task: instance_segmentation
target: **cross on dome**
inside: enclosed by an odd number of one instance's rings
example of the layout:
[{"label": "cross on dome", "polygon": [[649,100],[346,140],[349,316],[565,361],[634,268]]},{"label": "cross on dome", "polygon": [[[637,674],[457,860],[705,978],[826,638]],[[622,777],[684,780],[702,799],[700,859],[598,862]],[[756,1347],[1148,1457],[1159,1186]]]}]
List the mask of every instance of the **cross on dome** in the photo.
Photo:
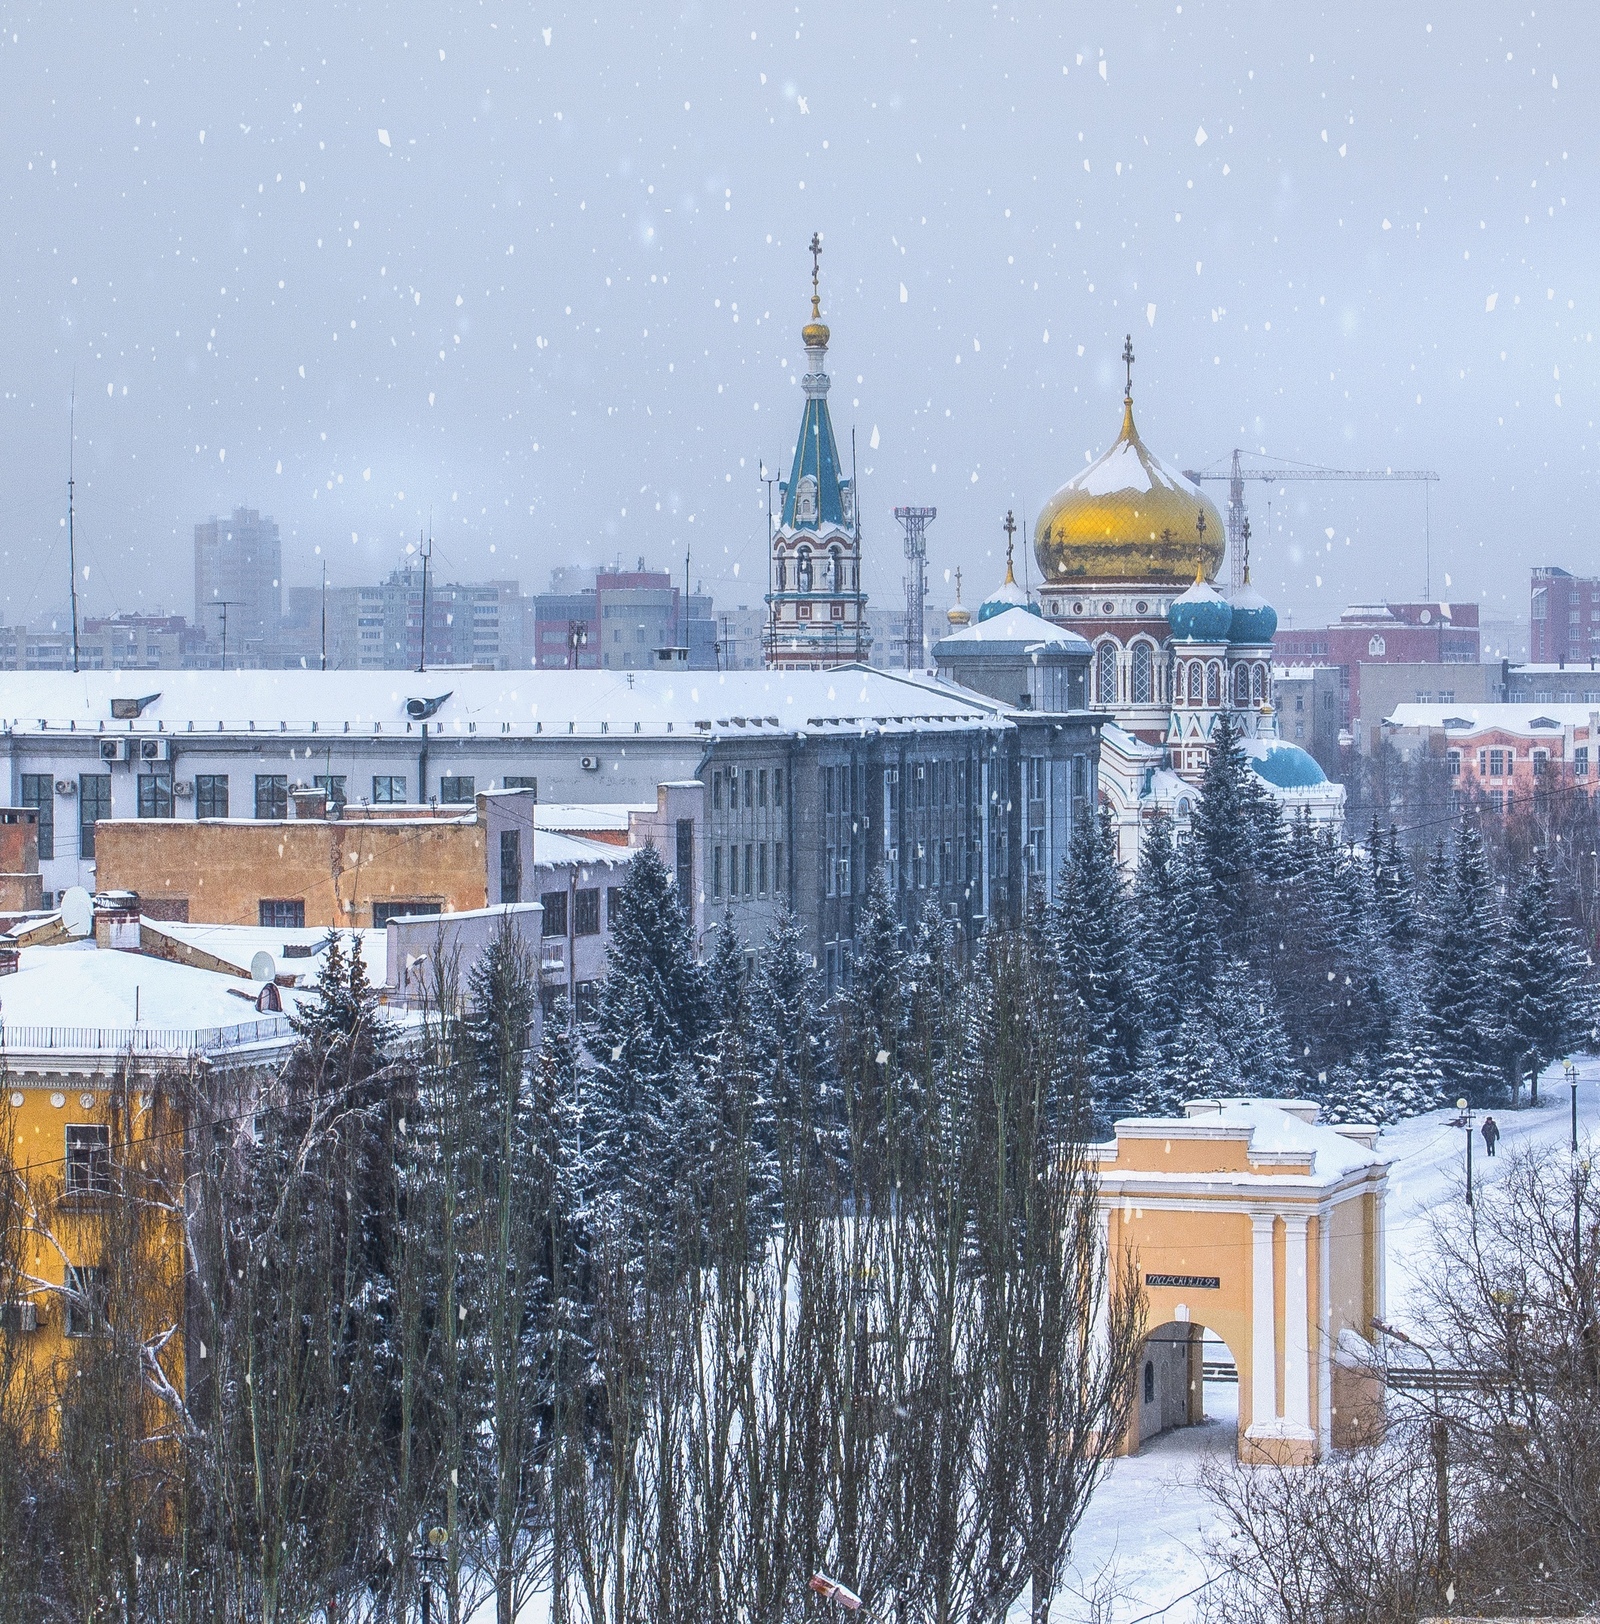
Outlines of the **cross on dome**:
[{"label": "cross on dome", "polygon": [[812,299],[814,320],[820,318],[820,305],[819,280],[821,241],[820,234],[814,231],[809,247],[813,260],[813,292]]},{"label": "cross on dome", "polygon": [[1131,372],[1135,357],[1131,341],[1131,332],[1125,336],[1125,343],[1122,358],[1125,364],[1126,373],[1125,392],[1125,400],[1131,402]]}]

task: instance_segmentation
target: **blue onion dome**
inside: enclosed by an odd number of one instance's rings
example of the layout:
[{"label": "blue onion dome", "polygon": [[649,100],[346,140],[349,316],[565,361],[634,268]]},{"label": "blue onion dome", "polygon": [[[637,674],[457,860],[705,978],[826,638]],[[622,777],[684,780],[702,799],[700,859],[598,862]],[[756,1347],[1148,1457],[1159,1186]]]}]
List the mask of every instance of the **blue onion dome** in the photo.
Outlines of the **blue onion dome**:
[{"label": "blue onion dome", "polygon": [[1042,611],[1015,581],[1011,560],[1008,555],[1006,575],[1003,583],[980,607],[977,613],[977,620],[981,623],[1015,608],[1042,616]]},{"label": "blue onion dome", "polygon": [[1279,789],[1315,788],[1328,782],[1325,773],[1314,757],[1299,746],[1276,740],[1246,740],[1240,742],[1252,768],[1260,778]]},{"label": "blue onion dome", "polygon": [[1197,576],[1193,585],[1172,603],[1167,616],[1172,635],[1176,640],[1206,643],[1227,642],[1234,611],[1226,599],[1204,579]]},{"label": "blue onion dome", "polygon": [[1228,638],[1229,643],[1249,645],[1270,645],[1278,625],[1276,612],[1253,586],[1246,571],[1244,584],[1232,600],[1232,615]]}]

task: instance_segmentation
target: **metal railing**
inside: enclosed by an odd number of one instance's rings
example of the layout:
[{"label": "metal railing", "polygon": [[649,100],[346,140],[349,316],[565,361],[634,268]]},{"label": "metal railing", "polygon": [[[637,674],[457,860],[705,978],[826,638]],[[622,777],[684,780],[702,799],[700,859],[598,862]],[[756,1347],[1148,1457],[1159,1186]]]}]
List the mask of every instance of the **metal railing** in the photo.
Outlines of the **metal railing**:
[{"label": "metal railing", "polygon": [[207,1054],[290,1036],[293,1029],[288,1016],[280,1015],[232,1025],[195,1028],[173,1028],[145,1026],[115,1028],[0,1023],[0,1052],[16,1054],[29,1053],[110,1054]]}]

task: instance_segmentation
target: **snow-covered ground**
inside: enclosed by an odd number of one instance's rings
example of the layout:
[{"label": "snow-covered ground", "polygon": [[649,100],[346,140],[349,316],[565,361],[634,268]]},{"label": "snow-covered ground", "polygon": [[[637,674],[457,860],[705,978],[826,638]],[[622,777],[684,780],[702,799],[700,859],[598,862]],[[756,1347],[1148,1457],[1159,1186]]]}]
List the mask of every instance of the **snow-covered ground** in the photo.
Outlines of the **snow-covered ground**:
[{"label": "snow-covered ground", "polygon": [[[1205,1395],[1206,1426],[1173,1430],[1152,1440],[1139,1454],[1115,1462],[1087,1511],[1075,1541],[1073,1567],[1051,1613],[1054,1624],[1084,1624],[1095,1616],[1122,1624],[1159,1619],[1162,1624],[1184,1624],[1193,1618],[1207,1574],[1203,1548],[1216,1520],[1196,1485],[1196,1471],[1207,1457],[1231,1463],[1236,1446],[1237,1388],[1208,1382]],[[1463,1188],[1465,1168],[1464,1132],[1448,1125],[1456,1112],[1444,1109],[1385,1130],[1377,1143],[1392,1161],[1387,1208],[1387,1287],[1389,1319],[1405,1325],[1417,1264],[1428,1246],[1430,1214]],[[1473,1178],[1477,1186],[1498,1177],[1507,1152],[1527,1144],[1564,1154],[1570,1137],[1570,1092],[1558,1065],[1541,1079],[1541,1107],[1494,1114],[1503,1134],[1496,1159],[1485,1159],[1481,1137],[1474,1139]],[[1579,1143],[1586,1143],[1600,1127],[1600,1059],[1579,1061]],[[1092,1598],[1109,1594],[1116,1599],[1109,1612],[1094,1610]]]}]

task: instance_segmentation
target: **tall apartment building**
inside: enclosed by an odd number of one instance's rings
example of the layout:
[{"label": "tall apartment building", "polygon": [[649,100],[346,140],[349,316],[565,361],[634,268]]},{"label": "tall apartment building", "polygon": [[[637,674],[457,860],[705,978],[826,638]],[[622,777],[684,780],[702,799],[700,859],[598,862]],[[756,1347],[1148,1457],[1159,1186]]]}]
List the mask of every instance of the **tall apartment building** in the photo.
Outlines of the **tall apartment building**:
[{"label": "tall apartment building", "polygon": [[[82,671],[203,669],[217,663],[217,648],[182,616],[128,614],[109,617],[87,617],[79,625],[79,667]],[[0,671],[70,671],[72,667],[72,636],[67,616],[55,616],[48,627],[0,627]]]},{"label": "tall apartment building", "polygon": [[1534,567],[1530,587],[1530,630],[1529,663],[1553,665],[1584,662],[1600,654],[1600,578],[1577,577],[1557,566]]},{"label": "tall apartment building", "polygon": [[205,635],[227,644],[226,659],[228,666],[277,664],[282,612],[282,551],[277,522],[241,506],[227,519],[212,518],[195,525],[195,623]]},{"label": "tall apartment building", "polygon": [[[513,670],[526,664],[523,596],[515,579],[472,583],[440,582],[429,573],[424,611],[423,571],[419,563],[397,569],[381,584],[326,589],[327,662],[329,669],[412,670],[424,661],[424,616],[426,612],[426,665]],[[284,644],[285,664],[315,668],[321,664],[324,596],[320,587],[291,588]]]}]

